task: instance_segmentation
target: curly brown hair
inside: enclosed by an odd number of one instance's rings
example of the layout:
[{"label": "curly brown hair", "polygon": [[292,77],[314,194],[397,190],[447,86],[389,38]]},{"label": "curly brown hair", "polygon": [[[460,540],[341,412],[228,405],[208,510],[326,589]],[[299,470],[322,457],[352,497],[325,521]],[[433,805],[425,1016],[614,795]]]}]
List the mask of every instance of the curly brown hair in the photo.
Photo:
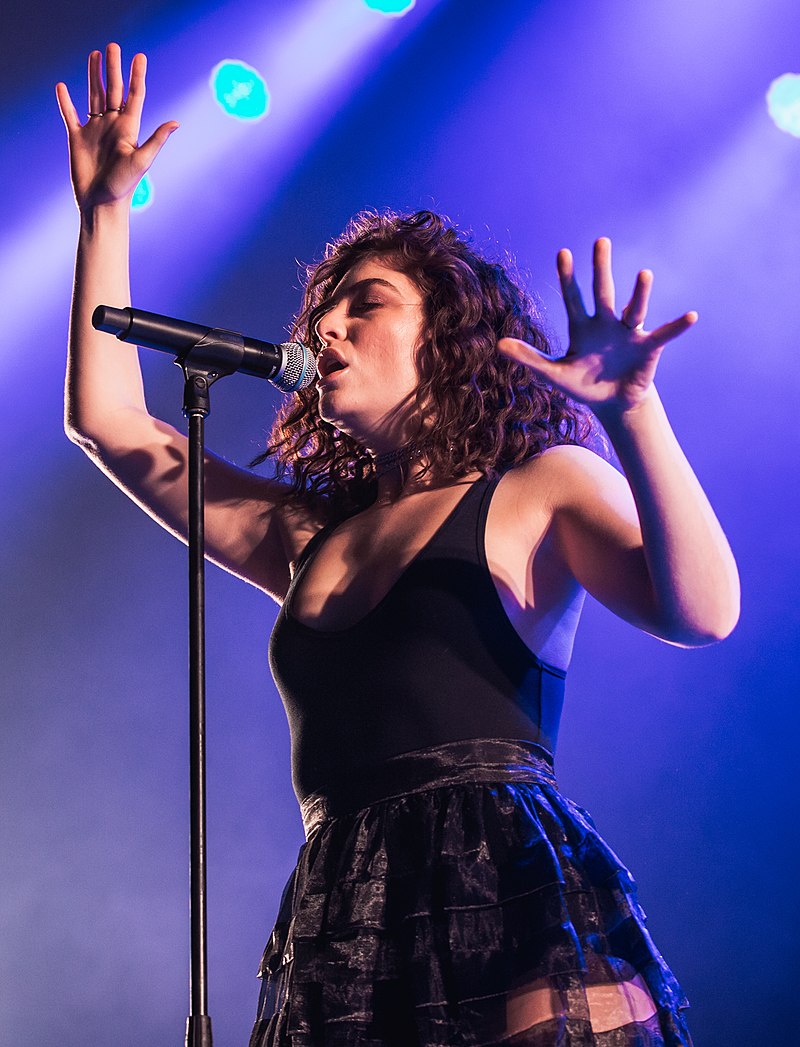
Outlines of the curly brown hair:
[{"label": "curly brown hair", "polygon": [[[308,267],[303,305],[292,327],[292,338],[318,347],[315,325],[339,281],[359,262],[376,258],[414,280],[423,297],[425,325],[417,356],[420,379],[415,396],[424,446],[428,469],[434,477],[460,478],[475,470],[492,477],[556,444],[589,442],[594,431],[590,413],[523,366],[497,352],[496,341],[505,336],[520,338],[551,356],[552,349],[532,300],[510,276],[505,266],[484,259],[446,218],[429,211],[406,214],[365,211],[353,217],[340,237],[327,245],[322,261]],[[277,416],[265,450],[251,464],[275,458],[277,479],[290,481],[289,499],[307,504],[323,503],[328,517],[337,518],[365,507],[374,500],[376,490],[374,460],[364,447],[320,417],[316,384],[291,395]]]}]

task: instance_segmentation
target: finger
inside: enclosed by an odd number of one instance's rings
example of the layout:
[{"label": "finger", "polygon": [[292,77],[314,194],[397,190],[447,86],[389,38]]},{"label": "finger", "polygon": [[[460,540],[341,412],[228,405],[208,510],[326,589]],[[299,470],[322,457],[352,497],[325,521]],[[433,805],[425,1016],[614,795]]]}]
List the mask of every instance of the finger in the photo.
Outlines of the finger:
[{"label": "finger", "polygon": [[621,318],[623,323],[631,329],[635,329],[642,326],[646,317],[653,280],[653,273],[649,270],[641,270],[638,275],[631,298],[622,311]]},{"label": "finger", "polygon": [[105,58],[107,83],[105,97],[105,110],[119,109],[123,104],[123,85],[121,65],[121,49],[117,43],[109,43],[106,48]]},{"label": "finger", "polygon": [[56,86],[56,96],[60,112],[68,133],[72,133],[79,129],[81,125],[80,119],[73,103],[67,87],[65,83],[59,82]]},{"label": "finger", "polygon": [[147,140],[143,143],[139,149],[139,153],[142,160],[146,164],[146,168],[149,168],[164,145],[173,132],[178,129],[179,125],[176,121],[169,121],[159,126]]},{"label": "finger", "polygon": [[140,121],[146,92],[146,86],[145,82],[146,76],[147,60],[144,54],[139,53],[133,56],[130,72],[128,96],[126,102],[126,111]]},{"label": "finger", "polygon": [[594,243],[593,262],[593,288],[596,314],[601,313],[608,313],[613,314],[615,309],[615,291],[611,266],[611,240],[606,237],[601,237]]},{"label": "finger", "polygon": [[652,346],[659,346],[663,345],[684,333],[697,322],[699,318],[697,312],[691,311],[678,318],[661,326],[650,333],[648,340]]},{"label": "finger", "polygon": [[558,363],[521,339],[508,337],[498,340],[497,347],[501,354],[533,370],[542,377],[548,380],[553,380],[558,369]]},{"label": "finger", "polygon": [[582,320],[587,318],[587,314],[579,287],[575,278],[573,257],[569,249],[563,249],[558,252],[557,259],[557,267],[562,294],[569,320],[573,322]]},{"label": "finger", "polygon": [[88,68],[88,113],[93,114],[101,114],[105,112],[105,90],[103,82],[102,63],[102,55],[100,51],[92,51],[89,57]]}]

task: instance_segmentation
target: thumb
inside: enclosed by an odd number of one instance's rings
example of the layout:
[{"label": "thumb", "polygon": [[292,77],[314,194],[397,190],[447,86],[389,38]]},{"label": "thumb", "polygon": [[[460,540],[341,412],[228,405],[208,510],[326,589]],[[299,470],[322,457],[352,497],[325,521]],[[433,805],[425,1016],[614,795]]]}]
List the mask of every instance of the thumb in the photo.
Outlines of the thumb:
[{"label": "thumb", "polygon": [[139,151],[141,158],[145,163],[148,169],[168,139],[172,134],[180,125],[175,121],[168,121],[158,127],[148,139],[139,147]]},{"label": "thumb", "polygon": [[551,381],[555,380],[558,370],[558,363],[550,357],[540,351],[523,340],[506,336],[498,341],[497,348],[503,355],[533,370],[544,379]]}]

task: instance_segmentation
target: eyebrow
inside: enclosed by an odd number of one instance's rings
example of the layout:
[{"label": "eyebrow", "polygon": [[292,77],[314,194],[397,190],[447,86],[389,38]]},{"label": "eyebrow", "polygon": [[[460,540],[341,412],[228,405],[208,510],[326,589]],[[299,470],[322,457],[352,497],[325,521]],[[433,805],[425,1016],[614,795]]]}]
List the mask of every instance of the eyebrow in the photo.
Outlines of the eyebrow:
[{"label": "eyebrow", "polygon": [[364,278],[351,285],[341,288],[335,292],[321,304],[326,310],[332,308],[344,297],[351,297],[359,291],[370,285],[378,285],[389,289],[400,297],[400,292],[398,288],[389,281],[382,278],[373,277],[371,278]]}]

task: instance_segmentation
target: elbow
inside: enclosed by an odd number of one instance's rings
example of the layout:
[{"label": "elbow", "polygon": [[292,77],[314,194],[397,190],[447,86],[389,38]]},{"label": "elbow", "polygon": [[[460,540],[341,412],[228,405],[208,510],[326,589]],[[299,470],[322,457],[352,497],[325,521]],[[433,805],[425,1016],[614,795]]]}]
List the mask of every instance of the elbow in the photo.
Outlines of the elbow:
[{"label": "elbow", "polygon": [[66,437],[74,444],[81,446],[90,441],[88,437],[81,429],[65,419],[64,430]]},{"label": "elbow", "polygon": [[739,621],[740,615],[740,604],[737,598],[736,604],[730,610],[727,616],[721,623],[720,628],[716,630],[710,642],[714,643],[725,639],[731,635]]},{"label": "elbow", "polygon": [[673,624],[661,637],[668,642],[684,648],[698,648],[710,646],[728,638],[734,630],[739,620],[740,610],[739,600],[737,599],[728,606],[720,609],[699,621],[683,621]]},{"label": "elbow", "polygon": [[92,441],[86,432],[71,418],[65,414],[64,425],[64,431],[67,438],[71,442],[79,446],[84,447]]},{"label": "elbow", "polygon": [[67,438],[89,455],[96,458],[103,457],[120,447],[125,448],[140,437],[137,429],[135,438],[130,436],[131,426],[130,416],[123,410],[106,410],[98,412],[68,401],[65,406],[64,417],[64,430]]},{"label": "elbow", "polygon": [[67,439],[78,447],[96,464],[101,465],[112,457],[112,450],[117,446],[109,426],[101,424],[91,424],[91,420],[67,408],[64,418],[64,431]]},{"label": "elbow", "polygon": [[66,436],[70,441],[78,446],[88,454],[94,454],[97,450],[97,442],[90,432],[88,427],[81,424],[76,414],[67,407],[64,416],[64,431]]},{"label": "elbow", "polygon": [[710,628],[702,630],[692,630],[681,633],[668,641],[676,645],[689,649],[708,647],[720,642],[730,636],[736,626],[736,619],[729,625],[722,625],[718,628]]},{"label": "elbow", "polygon": [[741,590],[739,576],[735,566],[731,564],[730,569],[724,573],[692,587],[670,600],[661,617],[666,626],[662,637],[668,642],[685,648],[700,648],[718,643],[731,635],[739,621],[741,605]]}]

